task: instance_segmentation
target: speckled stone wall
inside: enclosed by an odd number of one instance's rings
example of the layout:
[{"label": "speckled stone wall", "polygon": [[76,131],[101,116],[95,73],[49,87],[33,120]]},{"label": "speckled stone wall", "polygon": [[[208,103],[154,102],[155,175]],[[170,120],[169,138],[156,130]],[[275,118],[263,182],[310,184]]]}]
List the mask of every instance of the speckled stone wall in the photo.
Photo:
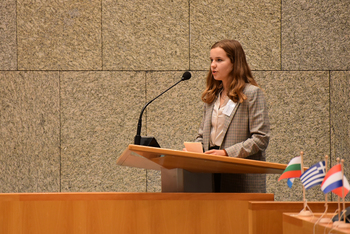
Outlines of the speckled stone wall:
[{"label": "speckled stone wall", "polygon": [[88,1],[24,1],[19,0],[17,3],[17,57],[19,70],[102,70],[102,62],[101,57],[102,53],[101,18],[101,2],[96,0]]},{"label": "speckled stone wall", "polygon": [[1,71],[0,74],[1,121],[0,154],[0,187],[1,192],[47,192],[60,190],[60,166],[61,162],[60,151],[60,118],[59,73],[50,71]]},{"label": "speckled stone wall", "polygon": [[[144,104],[178,81],[185,70],[191,70],[192,79],[180,83],[149,106],[143,117],[142,135],[154,136],[163,148],[182,149],[184,141],[193,141],[201,120],[203,105],[200,98],[209,64],[209,49],[214,42],[226,38],[236,39],[242,43],[254,75],[264,91],[268,102],[272,136],[267,153],[267,161],[287,164],[290,159],[304,152],[305,166],[310,166],[320,160],[326,155],[330,156],[329,164],[335,165],[337,156],[345,160],[345,174],[349,175],[350,147],[350,17],[348,0],[313,1],[259,0],[215,1],[175,0],[148,0],[122,1],[116,0],[62,1],[0,0],[0,192],[72,192],[93,191],[160,192],[160,174],[156,171],[116,166],[116,159],[133,140],[136,130],[138,117]],[[302,191],[300,181],[296,180],[292,190],[288,188],[285,181],[277,182],[278,175],[268,175],[267,180],[267,191],[275,194],[275,200],[302,200]],[[324,200],[324,194],[316,187],[306,191],[307,200]]]},{"label": "speckled stone wall", "polygon": [[16,36],[16,1],[11,1],[1,0],[0,3],[0,61],[0,70],[16,70],[17,66],[17,59]]}]

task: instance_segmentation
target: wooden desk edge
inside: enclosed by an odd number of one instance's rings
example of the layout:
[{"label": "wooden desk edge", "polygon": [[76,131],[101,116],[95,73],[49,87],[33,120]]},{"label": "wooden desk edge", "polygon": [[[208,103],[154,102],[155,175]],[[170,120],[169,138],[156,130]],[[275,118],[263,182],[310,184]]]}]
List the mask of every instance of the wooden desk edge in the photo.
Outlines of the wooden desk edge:
[{"label": "wooden desk edge", "polygon": [[0,194],[0,202],[7,201],[37,201],[48,200],[46,201],[63,200],[239,200],[246,201],[269,200],[274,201],[274,194],[254,193],[134,193],[112,192],[103,192],[99,193],[95,192],[90,193],[4,193]]}]

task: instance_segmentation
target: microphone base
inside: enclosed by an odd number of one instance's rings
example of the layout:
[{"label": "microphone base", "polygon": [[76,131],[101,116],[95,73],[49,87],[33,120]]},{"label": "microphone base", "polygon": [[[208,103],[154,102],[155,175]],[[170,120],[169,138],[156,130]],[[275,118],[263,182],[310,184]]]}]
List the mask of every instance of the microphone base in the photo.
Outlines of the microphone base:
[{"label": "microphone base", "polygon": [[149,137],[135,136],[135,144],[138,145],[148,146],[152,147],[156,147],[160,148],[160,146],[154,137]]}]

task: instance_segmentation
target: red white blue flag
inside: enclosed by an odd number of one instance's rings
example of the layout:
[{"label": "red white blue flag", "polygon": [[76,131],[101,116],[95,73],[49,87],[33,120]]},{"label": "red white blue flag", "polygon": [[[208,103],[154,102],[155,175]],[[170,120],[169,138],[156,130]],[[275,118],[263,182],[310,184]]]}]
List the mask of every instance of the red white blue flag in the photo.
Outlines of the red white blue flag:
[{"label": "red white blue flag", "polygon": [[[343,180],[343,184],[344,184],[343,187],[335,188],[337,189],[335,189],[331,191],[340,197],[342,197],[342,198],[346,196],[350,189],[350,186],[348,181],[346,177],[344,175]],[[344,186],[344,196],[343,193],[343,188]]]},{"label": "red white blue flag", "polygon": [[[321,188],[324,193],[329,193],[327,192],[335,191],[338,196],[342,195],[343,180],[342,173],[342,169],[341,164],[336,164],[338,165],[333,166],[327,173],[322,183]],[[344,176],[346,182],[344,182],[344,189],[347,190],[345,194],[350,190],[349,185],[349,184]]]}]

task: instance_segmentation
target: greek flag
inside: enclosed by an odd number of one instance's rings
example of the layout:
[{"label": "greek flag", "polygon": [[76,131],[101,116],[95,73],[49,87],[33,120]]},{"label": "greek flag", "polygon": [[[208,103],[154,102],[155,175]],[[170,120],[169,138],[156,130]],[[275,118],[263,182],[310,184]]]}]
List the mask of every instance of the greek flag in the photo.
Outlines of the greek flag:
[{"label": "greek flag", "polygon": [[306,171],[301,175],[300,179],[306,190],[314,186],[322,183],[325,176],[325,161],[320,161],[322,162],[317,163],[312,166]]}]

